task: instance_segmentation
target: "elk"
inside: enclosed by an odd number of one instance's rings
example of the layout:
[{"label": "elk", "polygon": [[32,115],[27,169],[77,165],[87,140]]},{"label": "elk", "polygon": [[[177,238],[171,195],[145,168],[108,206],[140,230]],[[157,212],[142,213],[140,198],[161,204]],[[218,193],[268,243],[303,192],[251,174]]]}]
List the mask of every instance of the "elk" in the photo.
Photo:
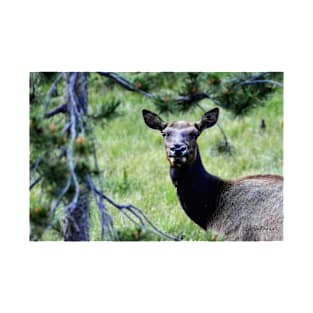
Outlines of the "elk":
[{"label": "elk", "polygon": [[219,108],[214,108],[203,115],[200,121],[194,122],[179,121],[165,122],[156,114],[147,110],[142,111],[145,124],[150,128],[160,131],[164,139],[166,155],[170,165],[170,175],[172,182],[175,187],[179,201],[183,209],[190,219],[205,230],[209,231],[225,240],[238,241],[270,241],[283,240],[283,177],[274,175],[261,175],[249,176],[234,180],[224,180],[207,172],[202,163],[197,140],[202,131],[215,125],[219,115]]}]

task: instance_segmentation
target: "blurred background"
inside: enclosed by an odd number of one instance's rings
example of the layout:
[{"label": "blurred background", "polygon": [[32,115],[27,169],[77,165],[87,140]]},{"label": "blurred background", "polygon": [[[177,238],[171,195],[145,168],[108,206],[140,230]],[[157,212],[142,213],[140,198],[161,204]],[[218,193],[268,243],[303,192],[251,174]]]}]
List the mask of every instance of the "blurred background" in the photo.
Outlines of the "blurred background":
[{"label": "blurred background", "polygon": [[203,132],[198,141],[203,162],[208,172],[225,179],[233,179],[256,174],[283,174],[283,72],[220,72],[216,73],[194,72],[148,72],[119,73],[105,72],[90,73],[74,72],[68,73],[34,72],[30,74],[29,98],[30,102],[30,240],[67,241],[110,240],[128,241],[173,240],[177,239],[210,241],[217,238],[201,229],[186,216],[178,201],[175,190],[169,178],[169,166],[165,156],[161,134],[144,126],[141,110],[147,109],[159,114],[165,121],[181,120],[198,121],[204,113],[217,105],[221,110],[217,126]]}]

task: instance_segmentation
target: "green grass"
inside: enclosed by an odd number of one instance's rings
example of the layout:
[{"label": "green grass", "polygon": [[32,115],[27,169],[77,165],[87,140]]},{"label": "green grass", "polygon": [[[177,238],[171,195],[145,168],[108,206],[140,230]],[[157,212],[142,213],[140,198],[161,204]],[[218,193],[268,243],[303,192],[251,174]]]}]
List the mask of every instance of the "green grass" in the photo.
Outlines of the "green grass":
[{"label": "green grass", "polygon": [[[97,123],[94,128],[97,142],[100,167],[104,172],[104,193],[119,203],[131,203],[143,209],[149,218],[162,230],[173,235],[183,235],[184,240],[211,240],[211,235],[201,229],[188,218],[180,206],[173,186],[169,177],[169,166],[165,156],[161,134],[146,127],[143,121],[141,112],[143,108],[158,112],[149,100],[138,95],[128,93],[126,98],[120,98],[122,102],[114,117],[104,123]],[[221,132],[217,126],[205,131],[200,137],[198,141],[203,162],[207,170],[211,173],[225,179],[232,179],[255,174],[283,174],[283,91],[278,91],[262,106],[254,109],[242,118],[236,118],[222,108],[219,120],[219,124],[224,130],[232,147],[232,155],[218,152],[218,145],[223,139]],[[138,232],[135,227],[128,221],[114,208],[110,207],[110,212],[113,216],[116,229],[121,233],[124,240],[131,240],[133,234]],[[199,107],[191,112],[163,115],[164,120],[198,120],[204,112]],[[100,240],[100,215],[92,203],[90,236],[92,240]],[[51,231],[45,234],[44,240],[58,240],[56,233]],[[208,110],[214,106],[209,100],[201,101],[201,106]],[[156,236],[142,234],[138,236],[143,240],[158,240]],[[266,122],[267,127],[264,133],[260,128],[262,117]]]},{"label": "green grass", "polygon": [[[155,107],[147,100],[137,95],[131,95],[121,106],[116,117],[108,121],[104,127],[97,126],[96,133],[98,143],[104,148],[99,152],[100,160],[100,168],[105,169],[104,180],[104,192],[113,198],[119,203],[131,203],[142,208],[152,221],[164,231],[176,235],[183,235],[184,240],[210,240],[211,236],[188,219],[178,202],[175,191],[169,177],[169,166],[166,159],[161,136],[158,132],[147,128],[142,119],[141,110],[144,108],[156,111]],[[210,173],[226,179],[237,178],[248,175],[268,173],[282,175],[283,171],[283,97],[282,92],[278,92],[263,105],[265,106],[254,109],[242,118],[235,118],[224,110],[221,110],[219,124],[224,130],[232,147],[232,155],[219,153],[217,147],[219,142],[223,140],[220,130],[216,127],[205,131],[198,140],[202,158],[206,168]],[[203,112],[198,108],[191,112],[165,115],[162,117],[167,120],[198,120]],[[100,238],[99,219],[96,212],[93,212],[93,223],[91,238],[95,240]],[[110,209],[117,227],[132,227],[132,225],[123,223],[122,216],[114,209]],[[260,128],[262,117],[266,122],[267,127],[264,133]],[[214,106],[208,101],[200,104],[208,109]]]}]

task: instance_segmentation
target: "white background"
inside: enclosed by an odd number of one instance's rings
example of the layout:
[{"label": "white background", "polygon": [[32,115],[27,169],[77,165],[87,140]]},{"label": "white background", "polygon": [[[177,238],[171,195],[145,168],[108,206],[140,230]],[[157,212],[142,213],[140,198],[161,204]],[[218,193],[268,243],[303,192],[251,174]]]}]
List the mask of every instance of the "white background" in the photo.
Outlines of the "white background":
[{"label": "white background", "polygon": [[[2,179],[1,202],[0,312],[180,312],[312,312],[312,210],[312,82],[312,16],[308,1],[213,1],[144,1],[103,1],[2,1],[0,5],[1,59],[1,173]],[[28,76],[30,71],[281,71],[285,72],[284,92],[285,96],[284,168],[285,184],[285,242],[267,243],[210,243],[204,242],[154,243],[36,243],[28,241],[29,223],[28,202],[28,164],[29,146],[28,123]]]}]

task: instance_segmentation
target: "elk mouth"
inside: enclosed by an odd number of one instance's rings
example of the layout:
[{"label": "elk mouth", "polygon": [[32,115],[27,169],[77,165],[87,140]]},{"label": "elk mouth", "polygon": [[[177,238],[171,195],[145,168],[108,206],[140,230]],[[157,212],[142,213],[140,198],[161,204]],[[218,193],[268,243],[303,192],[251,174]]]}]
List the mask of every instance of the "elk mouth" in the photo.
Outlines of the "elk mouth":
[{"label": "elk mouth", "polygon": [[170,154],[168,156],[169,163],[170,161],[171,166],[176,167],[176,166],[179,167],[184,164],[188,161],[187,154],[182,155],[184,156],[179,156]]}]

